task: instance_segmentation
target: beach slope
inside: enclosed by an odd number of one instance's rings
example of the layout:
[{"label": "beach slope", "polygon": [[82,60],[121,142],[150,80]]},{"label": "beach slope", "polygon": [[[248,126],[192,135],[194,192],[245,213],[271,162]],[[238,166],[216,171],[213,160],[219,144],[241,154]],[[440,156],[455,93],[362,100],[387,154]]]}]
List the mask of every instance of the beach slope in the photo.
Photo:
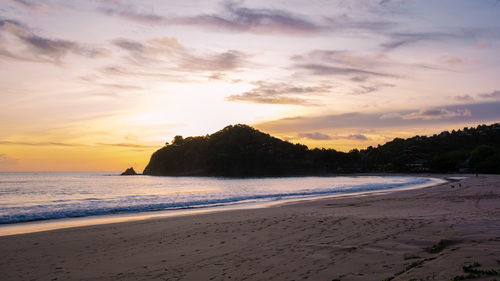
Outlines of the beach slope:
[{"label": "beach slope", "polygon": [[295,203],[255,210],[241,210],[102,225],[0,237],[0,280],[343,280],[448,280],[466,274],[461,266],[480,263],[473,268],[480,272],[478,280],[500,279],[500,276],[480,274],[487,269],[500,269],[500,194],[500,176],[478,176],[433,187],[387,194],[348,198],[333,198]]}]

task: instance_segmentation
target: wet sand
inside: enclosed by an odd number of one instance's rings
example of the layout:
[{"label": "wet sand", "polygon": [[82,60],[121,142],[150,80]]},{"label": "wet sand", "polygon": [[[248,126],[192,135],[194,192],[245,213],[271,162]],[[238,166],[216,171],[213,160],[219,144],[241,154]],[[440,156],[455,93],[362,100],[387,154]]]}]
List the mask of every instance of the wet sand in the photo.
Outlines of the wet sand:
[{"label": "wet sand", "polygon": [[[64,229],[42,232],[0,237],[0,280],[343,280],[410,280],[448,280],[459,275],[465,275],[461,266],[477,262],[481,264],[478,269],[500,269],[500,198],[500,176],[481,176],[433,187],[387,194],[348,198],[333,198],[295,203],[261,209],[232,211]],[[500,277],[489,275],[473,280],[492,280]]]}]

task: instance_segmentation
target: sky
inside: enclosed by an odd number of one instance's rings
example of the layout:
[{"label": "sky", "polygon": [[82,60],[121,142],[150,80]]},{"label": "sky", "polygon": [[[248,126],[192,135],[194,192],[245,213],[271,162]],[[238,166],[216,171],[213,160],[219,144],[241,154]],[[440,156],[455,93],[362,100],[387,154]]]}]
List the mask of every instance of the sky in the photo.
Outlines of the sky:
[{"label": "sky", "polygon": [[0,171],[119,171],[131,166],[142,172],[153,152],[177,135],[190,136],[210,134],[230,124],[243,123],[290,142],[345,151],[379,145],[398,137],[425,135],[500,121],[500,3],[496,0],[406,0],[214,1],[36,0],[0,0]]}]

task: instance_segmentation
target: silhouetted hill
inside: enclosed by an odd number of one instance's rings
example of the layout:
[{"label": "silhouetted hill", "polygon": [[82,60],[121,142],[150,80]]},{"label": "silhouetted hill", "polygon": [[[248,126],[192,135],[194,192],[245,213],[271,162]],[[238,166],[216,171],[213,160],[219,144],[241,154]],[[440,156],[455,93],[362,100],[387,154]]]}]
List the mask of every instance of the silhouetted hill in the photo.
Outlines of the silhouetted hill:
[{"label": "silhouetted hill", "polygon": [[246,125],[228,126],[212,135],[183,138],[177,135],[171,143],[160,149],[153,154],[149,163],[145,169],[143,174],[156,175],[203,175],[244,177],[245,176],[261,176],[282,175],[316,173],[315,169],[307,158],[310,152],[306,146],[287,142],[256,130]]},{"label": "silhouetted hill", "polygon": [[449,132],[444,132],[430,137],[418,136],[406,139],[397,139],[375,148],[371,147],[360,151],[356,150],[346,153],[328,149],[308,149],[305,145],[295,144],[276,138],[245,125],[228,126],[212,135],[184,138],[177,135],[171,144],[167,144],[152,155],[149,163],[142,174],[149,175],[182,176],[192,175],[201,176],[226,176],[235,177],[301,175],[313,175],[335,173],[370,172],[477,172],[500,173],[500,124],[486,125]]},{"label": "silhouetted hill", "polygon": [[467,172],[500,173],[500,123],[489,125],[481,125],[475,128],[466,128],[456,131],[446,131],[430,136],[417,136],[406,139],[397,138],[377,148],[370,147],[360,152],[363,162],[362,170],[366,171],[389,172]]}]

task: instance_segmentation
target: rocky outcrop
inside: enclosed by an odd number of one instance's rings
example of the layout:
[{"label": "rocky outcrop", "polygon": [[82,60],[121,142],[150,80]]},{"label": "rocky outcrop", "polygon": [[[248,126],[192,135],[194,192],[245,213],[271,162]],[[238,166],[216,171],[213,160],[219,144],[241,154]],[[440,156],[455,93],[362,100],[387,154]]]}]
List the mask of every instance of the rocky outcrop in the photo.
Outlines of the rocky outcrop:
[{"label": "rocky outcrop", "polygon": [[134,167],[131,167],[127,169],[122,173],[121,172],[122,177],[124,175],[138,175],[133,168]]}]

